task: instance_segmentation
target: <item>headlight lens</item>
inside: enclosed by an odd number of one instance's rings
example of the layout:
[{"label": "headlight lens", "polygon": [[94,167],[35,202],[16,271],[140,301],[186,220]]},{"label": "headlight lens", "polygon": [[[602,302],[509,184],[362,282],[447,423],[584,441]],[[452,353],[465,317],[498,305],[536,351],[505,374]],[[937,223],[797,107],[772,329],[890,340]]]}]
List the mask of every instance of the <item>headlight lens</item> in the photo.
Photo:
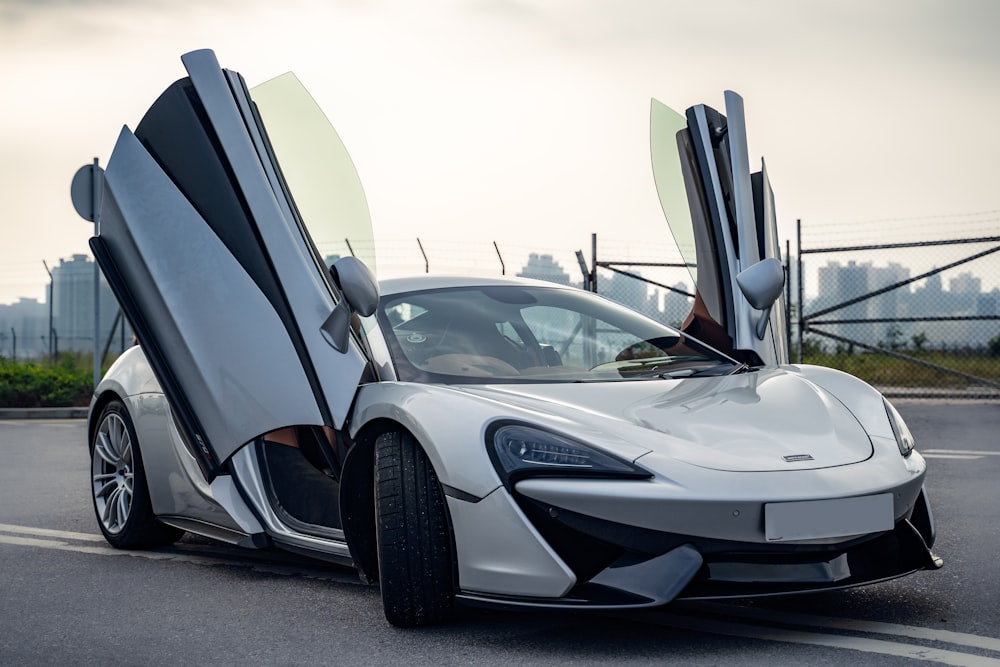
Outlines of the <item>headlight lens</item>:
[{"label": "headlight lens", "polygon": [[914,439],[912,435],[901,416],[888,400],[883,399],[887,415],[894,435],[900,452],[904,457],[909,455],[914,447]]},{"label": "headlight lens", "polygon": [[505,481],[528,474],[552,476],[579,475],[588,476],[646,478],[652,475],[628,462],[551,432],[521,424],[507,424],[491,430],[488,443],[492,460]]}]

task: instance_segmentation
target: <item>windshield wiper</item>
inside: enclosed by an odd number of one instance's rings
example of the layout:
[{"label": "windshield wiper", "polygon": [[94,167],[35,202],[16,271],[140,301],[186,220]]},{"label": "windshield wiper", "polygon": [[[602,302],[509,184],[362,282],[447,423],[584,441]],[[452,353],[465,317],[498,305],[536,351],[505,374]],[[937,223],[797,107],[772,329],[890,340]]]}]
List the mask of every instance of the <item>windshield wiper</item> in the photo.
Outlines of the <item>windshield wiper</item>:
[{"label": "windshield wiper", "polygon": [[716,364],[700,370],[695,370],[685,375],[681,374],[690,369],[684,369],[675,373],[665,372],[660,374],[660,378],[667,379],[682,377],[704,377],[741,374],[749,369],[748,364],[741,362],[735,365],[727,363]]}]

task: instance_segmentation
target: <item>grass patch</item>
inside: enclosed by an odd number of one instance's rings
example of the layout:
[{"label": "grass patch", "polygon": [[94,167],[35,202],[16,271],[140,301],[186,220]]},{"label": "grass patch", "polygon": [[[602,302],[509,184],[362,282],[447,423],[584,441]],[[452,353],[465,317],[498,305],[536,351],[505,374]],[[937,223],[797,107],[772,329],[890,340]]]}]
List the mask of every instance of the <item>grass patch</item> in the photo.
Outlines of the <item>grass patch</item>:
[{"label": "grass patch", "polygon": [[93,369],[87,365],[91,357],[63,354],[57,363],[24,361],[14,361],[0,357],[0,407],[12,407],[21,408],[87,406],[93,393]]},{"label": "grass patch", "polygon": [[[806,348],[803,358],[804,363],[830,367],[852,374],[873,385],[908,387],[947,387],[951,388],[966,387],[976,383],[965,378],[915,364],[905,360],[877,353],[827,353]],[[902,354],[963,373],[994,382],[1000,382],[1000,357],[994,357],[980,352],[921,350],[917,351],[903,350]]]}]

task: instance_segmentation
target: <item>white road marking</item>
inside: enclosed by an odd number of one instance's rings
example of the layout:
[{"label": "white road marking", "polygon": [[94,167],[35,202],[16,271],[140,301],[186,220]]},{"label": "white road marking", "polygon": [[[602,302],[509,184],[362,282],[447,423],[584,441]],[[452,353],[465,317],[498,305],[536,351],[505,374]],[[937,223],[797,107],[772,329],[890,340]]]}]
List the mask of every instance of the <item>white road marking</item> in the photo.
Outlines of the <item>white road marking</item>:
[{"label": "white road marking", "polygon": [[0,535],[0,543],[82,553],[107,556],[130,556],[146,558],[156,560],[169,560],[192,563],[203,565],[217,565],[221,561],[195,556],[156,552],[121,550],[106,546],[93,546],[72,544],[62,541],[24,537]]},{"label": "white road marking", "polygon": [[[348,584],[367,586],[346,572],[341,574],[324,570],[322,564],[318,562],[315,568],[299,565],[238,560],[216,558],[166,551],[124,550],[112,548],[102,537],[90,534],[70,532],[0,523],[0,544],[6,544],[106,556],[127,556],[154,560],[186,563],[204,566],[226,566],[243,567],[256,572]],[[100,542],[100,546],[72,542]],[[45,539],[41,538],[62,538],[58,539]],[[12,535],[2,533],[17,533]]]},{"label": "white road marking", "polygon": [[814,645],[922,660],[960,667],[1000,667],[1000,659],[892,641],[817,632],[810,632],[754,625],[737,622],[718,621],[663,612],[648,614],[666,626],[705,633],[798,644]]},{"label": "white road marking", "polygon": [[977,455],[951,454],[922,453],[923,458],[928,459],[942,459],[965,460],[977,460],[984,457]]},{"label": "white road marking", "polygon": [[922,454],[926,453],[939,454],[971,455],[980,456],[1000,456],[1000,451],[967,450],[953,449],[936,449],[917,450]]},{"label": "white road marking", "polygon": [[49,537],[56,537],[74,540],[91,541],[105,543],[104,538],[100,535],[39,528],[0,523],[0,532],[6,532],[20,534],[28,534]]},{"label": "white road marking", "polygon": [[685,607],[715,614],[795,625],[844,630],[877,634],[894,635],[932,641],[939,641],[959,645],[978,648],[1000,653],[1000,638],[995,638],[944,630],[899,624],[787,612],[756,607],[744,607],[714,603],[692,603],[684,603]]}]

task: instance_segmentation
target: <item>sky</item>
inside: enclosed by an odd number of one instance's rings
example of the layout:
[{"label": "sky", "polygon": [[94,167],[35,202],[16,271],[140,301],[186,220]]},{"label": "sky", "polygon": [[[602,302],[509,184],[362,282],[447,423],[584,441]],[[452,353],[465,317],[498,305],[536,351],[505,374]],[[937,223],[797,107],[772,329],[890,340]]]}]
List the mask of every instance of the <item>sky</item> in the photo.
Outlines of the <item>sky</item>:
[{"label": "sky", "polygon": [[649,163],[648,116],[651,96],[678,110],[702,103],[723,110],[723,90],[735,90],[745,99],[751,164],[764,157],[775,193],[781,237],[794,239],[796,219],[816,238],[837,242],[906,240],[915,236],[1000,235],[1000,39],[1000,4],[992,0],[839,0],[828,2],[719,0],[710,4],[669,0],[324,0],[0,0],[0,195],[0,305],[24,296],[44,300],[48,267],[76,253],[85,253],[94,226],[75,215],[68,186],[76,169],[96,157],[105,165],[122,124],[133,128],[161,91],[185,73],[179,57],[187,51],[211,47],[224,67],[241,72],[251,86],[291,70],[297,74],[333,122],[354,159],[367,193],[379,252],[416,254],[410,239],[458,253],[496,243],[518,261],[521,250],[589,251],[592,232],[615,253],[676,257],[657,201]]}]

